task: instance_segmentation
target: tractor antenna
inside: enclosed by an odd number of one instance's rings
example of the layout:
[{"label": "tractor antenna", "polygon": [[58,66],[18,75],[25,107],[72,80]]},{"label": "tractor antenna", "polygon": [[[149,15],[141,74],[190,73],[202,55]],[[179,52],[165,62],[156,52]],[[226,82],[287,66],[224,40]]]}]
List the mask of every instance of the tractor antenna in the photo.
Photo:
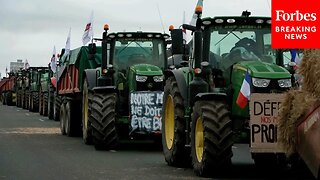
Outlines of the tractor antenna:
[{"label": "tractor antenna", "polygon": [[165,30],[164,27],[163,22],[160,11],[159,5],[157,2],[157,7],[160,20],[163,31],[165,34]]}]

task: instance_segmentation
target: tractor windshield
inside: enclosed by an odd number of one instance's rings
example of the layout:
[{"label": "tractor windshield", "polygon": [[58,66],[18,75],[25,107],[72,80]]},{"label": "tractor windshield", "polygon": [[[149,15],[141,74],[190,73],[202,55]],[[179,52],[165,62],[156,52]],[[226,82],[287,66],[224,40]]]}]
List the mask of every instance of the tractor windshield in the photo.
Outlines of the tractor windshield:
[{"label": "tractor windshield", "polygon": [[151,38],[120,38],[115,41],[114,60],[114,64],[116,68],[122,69],[126,69],[131,66],[137,64],[151,64],[159,67],[164,69],[165,55],[165,48],[163,39]]},{"label": "tractor windshield", "polygon": [[240,61],[261,61],[269,63],[276,63],[276,59],[275,52],[271,48],[271,31],[270,27],[263,27],[259,25],[232,25],[230,26],[212,26],[211,29],[210,48],[209,61],[217,68],[227,68],[231,65]]}]

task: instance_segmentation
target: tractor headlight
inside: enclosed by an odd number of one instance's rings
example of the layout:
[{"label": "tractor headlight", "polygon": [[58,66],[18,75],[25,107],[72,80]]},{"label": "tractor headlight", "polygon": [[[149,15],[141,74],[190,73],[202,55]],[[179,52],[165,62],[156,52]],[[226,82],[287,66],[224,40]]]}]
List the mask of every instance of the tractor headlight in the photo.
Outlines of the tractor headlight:
[{"label": "tractor headlight", "polygon": [[291,80],[292,79],[282,79],[278,80],[278,83],[281,88],[287,88],[292,87]]},{"label": "tractor headlight", "polygon": [[162,82],[164,78],[162,77],[164,76],[154,76],[153,79],[155,82]]},{"label": "tractor headlight", "polygon": [[136,77],[136,81],[141,82],[146,82],[147,78],[147,76],[143,76],[137,75]]},{"label": "tractor headlight", "polygon": [[253,86],[258,87],[267,87],[269,85],[270,81],[269,79],[264,79],[254,78],[253,76],[252,81]]}]

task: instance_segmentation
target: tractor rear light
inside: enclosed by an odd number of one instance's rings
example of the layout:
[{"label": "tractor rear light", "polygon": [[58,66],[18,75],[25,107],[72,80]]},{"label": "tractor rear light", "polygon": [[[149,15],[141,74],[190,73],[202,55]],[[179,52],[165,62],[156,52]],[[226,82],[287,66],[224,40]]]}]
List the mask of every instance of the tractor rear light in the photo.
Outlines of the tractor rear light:
[{"label": "tractor rear light", "polygon": [[169,31],[173,30],[174,28],[174,26],[172,25],[169,26]]},{"label": "tractor rear light", "polygon": [[109,30],[109,25],[107,24],[104,25],[104,29],[105,31]]},{"label": "tractor rear light", "polygon": [[107,74],[108,70],[107,69],[103,69],[102,72],[103,74]]},{"label": "tractor rear light", "polygon": [[201,73],[201,69],[199,68],[197,68],[194,70],[195,74],[200,74]]}]

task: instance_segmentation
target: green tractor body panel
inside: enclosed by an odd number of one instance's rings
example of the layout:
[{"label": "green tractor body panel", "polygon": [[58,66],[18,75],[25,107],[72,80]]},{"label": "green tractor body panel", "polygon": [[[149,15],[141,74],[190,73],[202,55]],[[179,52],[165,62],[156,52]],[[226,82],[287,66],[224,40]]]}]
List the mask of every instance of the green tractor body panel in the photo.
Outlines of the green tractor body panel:
[{"label": "green tractor body panel", "polygon": [[[154,65],[146,64],[137,64],[132,66],[131,66],[129,70],[128,80],[129,86],[129,92],[132,92],[137,90],[136,76],[140,76],[141,77],[145,76],[148,77],[159,76],[163,76],[163,72],[162,72],[161,68],[158,67]],[[153,86],[151,83],[149,86]]]},{"label": "green tractor body panel", "polygon": [[101,62],[101,47],[96,47],[96,54],[90,54],[90,48],[87,46],[83,46],[78,48],[77,48],[70,51],[69,55],[65,54],[61,57],[59,66],[57,74],[57,80],[58,90],[59,94],[70,94],[82,92],[82,86],[84,79],[84,70],[89,69],[94,69],[100,66]]},{"label": "green tractor body panel", "polygon": [[290,79],[291,75],[286,69],[280,66],[273,64],[263,62],[259,61],[243,61],[233,65],[232,78],[231,76],[232,87],[234,91],[233,97],[232,100],[232,115],[235,116],[240,117],[249,118],[249,107],[247,106],[243,109],[242,109],[237,105],[236,101],[244,79],[246,71],[248,71],[250,76],[251,77],[263,79]]},{"label": "green tractor body panel", "polygon": [[41,73],[40,81],[41,87],[41,91],[43,92],[47,92],[48,90],[48,86],[49,84],[47,83],[51,83],[49,81],[49,72],[47,71],[48,72]]}]

